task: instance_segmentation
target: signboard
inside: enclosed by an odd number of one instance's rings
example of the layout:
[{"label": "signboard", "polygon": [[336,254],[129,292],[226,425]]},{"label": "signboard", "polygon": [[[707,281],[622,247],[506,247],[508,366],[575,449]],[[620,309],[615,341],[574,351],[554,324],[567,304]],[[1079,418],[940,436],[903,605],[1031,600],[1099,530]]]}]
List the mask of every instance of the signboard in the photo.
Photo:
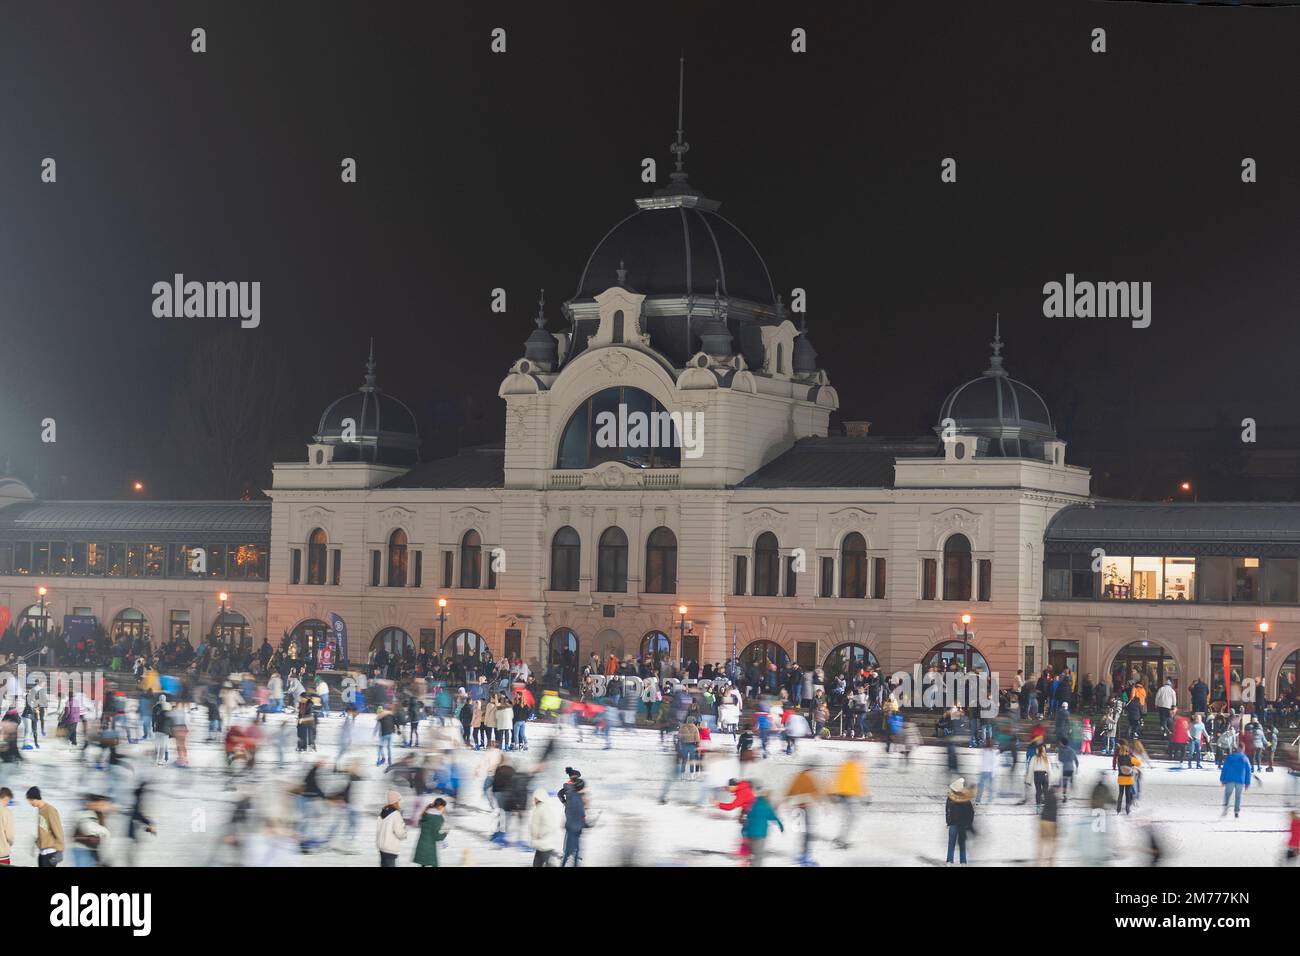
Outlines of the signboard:
[{"label": "signboard", "polygon": [[333,643],[331,642],[322,647],[319,651],[318,655],[317,668],[320,670],[333,670],[335,654]]},{"label": "signboard", "polygon": [[69,643],[74,644],[80,641],[88,640],[94,637],[98,622],[94,615],[70,615],[63,616],[63,632]]},{"label": "signboard", "polygon": [[[336,613],[331,612],[330,619],[334,645],[337,649],[337,655],[340,660],[346,662],[347,658],[347,631],[345,621]],[[333,666],[331,657],[331,667]]]}]

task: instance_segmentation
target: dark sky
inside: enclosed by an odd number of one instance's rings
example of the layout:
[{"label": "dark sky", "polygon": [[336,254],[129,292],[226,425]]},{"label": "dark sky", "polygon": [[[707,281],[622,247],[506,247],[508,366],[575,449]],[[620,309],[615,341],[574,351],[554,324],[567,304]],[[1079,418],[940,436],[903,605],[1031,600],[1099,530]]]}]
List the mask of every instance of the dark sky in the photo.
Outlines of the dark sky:
[{"label": "dark sky", "polygon": [[[187,497],[187,448],[170,422],[195,347],[221,357],[235,338],[283,364],[287,394],[262,412],[283,456],[300,457],[325,403],[360,384],[367,337],[376,337],[381,384],[417,411],[429,454],[499,437],[504,425],[496,388],[530,330],[538,286],[546,287],[552,331],[590,250],[641,194],[640,158],[653,155],[666,175],[675,125],[677,55],[687,55],[686,117],[689,174],[759,246],[779,289],[806,288],[812,339],[842,399],[842,417],[872,420],[874,433],[915,433],[933,424],[945,393],[985,367],[994,313],[1001,311],[1007,369],[1043,393],[1076,462],[1094,465],[1098,491],[1125,497],[1162,497],[1176,477],[1196,477],[1207,497],[1294,496],[1296,482],[1250,483],[1240,473],[1264,467],[1239,453],[1240,419],[1256,418],[1262,447],[1286,451],[1294,439],[1300,131],[1294,108],[1300,11],[1091,2],[860,2],[804,4],[690,3],[25,3],[3,0],[0,20],[0,461],[48,496],[121,497],[138,477],[155,493]],[[234,320],[153,318],[151,285],[178,272],[194,279],[261,281],[262,328],[242,331]],[[1153,325],[1138,331],[1121,319],[1044,319],[1041,286],[1069,272],[1086,279],[1153,282]],[[359,160],[359,184],[339,182],[341,157]],[[509,290],[509,315],[488,310],[494,286]],[[189,52],[191,27],[207,28],[208,53]],[[807,29],[809,53],[790,53],[790,29]],[[1242,157],[1258,159],[1259,183],[1240,182]],[[1106,27],[1109,52],[1090,53],[1090,30]],[[58,443],[41,445],[39,421],[57,419]],[[490,53],[489,31],[508,30],[508,53]],[[58,184],[40,183],[39,162],[57,159]],[[958,183],[941,184],[938,164],[957,158]]]}]

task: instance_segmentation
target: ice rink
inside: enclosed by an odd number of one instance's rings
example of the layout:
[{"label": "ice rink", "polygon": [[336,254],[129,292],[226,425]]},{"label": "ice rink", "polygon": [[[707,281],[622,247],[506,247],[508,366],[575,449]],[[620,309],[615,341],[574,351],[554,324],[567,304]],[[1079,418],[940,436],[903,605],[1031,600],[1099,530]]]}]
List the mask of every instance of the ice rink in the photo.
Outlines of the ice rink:
[{"label": "ice rink", "polygon": [[[676,782],[666,805],[659,802],[672,761],[654,730],[614,731],[611,750],[586,727],[580,743],[573,728],[533,721],[528,728],[530,751],[506,756],[518,769],[537,772],[535,785],[554,793],[565,781],[564,767],[577,767],[587,782],[589,815],[596,823],[582,837],[585,865],[734,865],[739,838],[737,815],[713,807],[729,777],[741,775],[730,735],[714,736],[701,779]],[[1089,810],[1087,795],[1102,774],[1114,785],[1107,757],[1084,755],[1073,795],[1062,807],[1056,864],[1078,863],[1100,848],[1113,865],[1148,865],[1149,828],[1154,828],[1164,864],[1188,866],[1276,865],[1281,859],[1296,780],[1282,769],[1261,775],[1245,796],[1241,818],[1221,817],[1222,790],[1212,759],[1198,772],[1159,760],[1144,773],[1141,798],[1128,818]],[[49,736],[19,764],[3,765],[1,782],[15,792],[14,865],[34,865],[35,812],[22,797],[32,784],[60,811],[70,839],[81,793],[110,793],[122,810],[113,817],[106,859],[125,862],[127,813],[136,782],[152,781],[145,810],[159,829],[139,842],[137,865],[192,866],[237,862],[221,842],[235,796],[220,743],[204,743],[206,725],[194,713],[190,738],[190,768],[155,765],[152,743],[124,746],[129,770],[97,771],[63,740]],[[812,813],[812,860],[821,865],[932,865],[942,862],[946,849],[945,794],[952,777],[943,748],[921,747],[907,766],[897,752],[886,755],[883,744],[840,741],[803,741],[791,758],[774,738],[770,759],[748,764],[749,778],[782,797],[793,773],[811,764],[827,779],[848,752],[867,759],[871,797],[857,812],[848,850],[832,844],[841,824],[840,808],[821,805]],[[247,863],[318,866],[375,866],[378,860],[374,842],[377,813],[393,780],[375,765],[374,718],[359,717],[349,759],[365,778],[353,795],[358,818],[356,835],[309,854],[300,854],[292,828],[300,817],[288,788],[300,782],[314,758],[333,766],[342,717],[321,721],[317,753],[296,753],[291,720],[276,714],[265,727],[271,735],[283,728],[283,765],[276,770],[276,747],[264,744],[254,773],[242,781],[252,792],[257,823],[240,856]],[[454,753],[463,783],[447,817],[451,835],[440,847],[442,865],[529,865],[533,854],[523,846],[499,847],[488,840],[495,820],[483,793],[486,754],[458,747]],[[978,805],[969,862],[980,865],[1023,865],[1035,861],[1039,827],[1031,792],[1023,784],[1023,759],[1014,778],[999,772],[997,800]],[[787,830],[771,834],[769,865],[795,864],[803,846],[803,819],[792,807],[777,806]],[[978,755],[959,746],[960,773],[973,785],[978,779]],[[321,808],[312,831],[320,835],[340,810]],[[412,828],[399,862],[409,866],[419,832]],[[432,720],[422,723],[423,744],[434,745],[440,734]],[[408,812],[415,796],[405,784],[397,788]],[[322,778],[327,794],[342,785],[332,772]],[[546,767],[538,766],[548,740],[556,743]],[[512,839],[527,839],[526,814]],[[268,831],[265,820],[282,822]]]}]

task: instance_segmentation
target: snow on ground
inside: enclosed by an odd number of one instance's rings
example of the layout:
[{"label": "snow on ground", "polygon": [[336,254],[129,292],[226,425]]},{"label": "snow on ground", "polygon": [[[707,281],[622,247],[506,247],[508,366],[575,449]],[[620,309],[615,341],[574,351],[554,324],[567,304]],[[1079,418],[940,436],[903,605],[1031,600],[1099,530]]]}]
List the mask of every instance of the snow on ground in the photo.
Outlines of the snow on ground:
[{"label": "snow on ground", "polygon": [[[554,753],[535,783],[553,793],[565,780],[564,767],[578,767],[587,782],[589,814],[597,823],[583,835],[585,865],[614,865],[631,856],[641,865],[732,865],[740,831],[736,816],[713,807],[713,787],[740,773],[729,734],[715,736],[702,781],[678,781],[666,806],[658,802],[672,761],[655,730],[614,731],[611,750],[587,728],[580,743],[573,729],[534,721],[528,726],[529,752],[507,756],[520,769],[534,769],[547,741],[557,737]],[[1275,865],[1282,852],[1296,780],[1280,769],[1249,789],[1240,819],[1221,817],[1222,789],[1211,760],[1204,770],[1184,770],[1162,760],[1144,774],[1142,799],[1128,818],[1089,812],[1086,796],[1101,775],[1113,780],[1108,757],[1084,755],[1073,797],[1062,807],[1057,865],[1079,862],[1083,845],[1102,828],[1116,864],[1143,864],[1147,826],[1155,826],[1167,863],[1175,865]],[[190,866],[235,862],[219,841],[234,801],[220,743],[204,743],[206,723],[191,718],[190,767],[154,766],[152,743],[125,746],[130,770],[98,771],[62,739],[46,737],[40,750],[24,752],[24,763],[0,765],[0,783],[15,792],[15,865],[34,864],[35,812],[22,797],[29,786],[38,785],[71,832],[82,792],[108,792],[127,811],[136,779],[154,782],[146,812],[158,823],[158,833],[140,840],[137,865]],[[813,812],[813,860],[822,865],[914,865],[941,862],[946,852],[945,797],[951,778],[943,748],[921,747],[907,768],[897,752],[886,755],[883,744],[804,740],[792,758],[773,739],[771,759],[750,764],[750,778],[781,794],[795,772],[812,764],[828,778],[847,753],[866,756],[872,801],[859,809],[848,850],[832,846],[841,821],[839,808],[821,807]],[[258,861],[307,866],[376,866],[374,838],[378,810],[392,781],[376,766],[372,716],[360,716],[350,757],[366,777],[353,796],[359,823],[354,837],[312,854],[298,854],[291,837],[254,839],[247,850]],[[443,865],[529,865],[533,854],[525,847],[500,848],[490,842],[494,817],[483,794],[485,753],[457,749],[463,791],[449,813],[450,838],[439,848]],[[1014,780],[1000,771],[997,802],[978,806],[970,862],[1013,866],[1035,859],[1039,826],[1030,791],[1024,787],[1022,760]],[[272,733],[282,727],[286,749],[278,771],[274,746],[263,746],[252,783],[256,812],[263,817],[297,820],[294,798],[284,792],[301,778],[314,758],[333,766],[342,717],[321,721],[317,753],[297,754],[291,719],[276,714],[265,727]],[[787,830],[769,838],[770,866],[796,863],[804,840],[800,815],[789,808],[778,808]],[[123,864],[127,812],[114,815],[108,858]],[[978,755],[959,747],[960,771],[970,784],[978,780]],[[401,864],[409,865],[419,831],[410,830]],[[426,746],[439,737],[433,721],[424,721],[422,735]],[[414,794],[402,785],[403,807],[410,808]],[[324,779],[327,792],[342,782],[331,774]],[[526,817],[515,839],[526,840]]]}]

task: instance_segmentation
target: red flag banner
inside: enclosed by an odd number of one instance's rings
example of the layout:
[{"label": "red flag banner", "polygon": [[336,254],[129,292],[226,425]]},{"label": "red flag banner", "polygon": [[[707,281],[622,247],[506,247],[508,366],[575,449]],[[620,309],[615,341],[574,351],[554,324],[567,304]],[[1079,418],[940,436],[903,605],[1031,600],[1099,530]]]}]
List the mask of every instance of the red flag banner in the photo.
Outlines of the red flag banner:
[{"label": "red flag banner", "polygon": [[1222,660],[1223,676],[1225,688],[1225,702],[1227,707],[1231,708],[1231,691],[1232,687],[1231,674],[1231,656],[1230,647],[1224,646],[1222,653]]}]

